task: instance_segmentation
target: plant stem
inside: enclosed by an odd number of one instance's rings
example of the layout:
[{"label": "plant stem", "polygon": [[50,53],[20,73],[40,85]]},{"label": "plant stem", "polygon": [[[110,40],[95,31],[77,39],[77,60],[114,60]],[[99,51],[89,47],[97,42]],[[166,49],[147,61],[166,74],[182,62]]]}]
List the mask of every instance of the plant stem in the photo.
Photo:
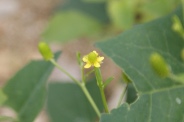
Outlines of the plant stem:
[{"label": "plant stem", "polygon": [[80,85],[80,82],[77,80],[66,71],[60,66],[58,65],[54,59],[49,60],[51,61],[51,64],[52,62],[54,66],[55,66],[61,71],[74,81],[76,84]]},{"label": "plant stem", "polygon": [[81,72],[82,82],[85,84],[86,83],[84,74],[84,70],[83,66],[80,66]]},{"label": "plant stem", "polygon": [[108,107],[105,95],[104,91],[104,87],[102,79],[101,73],[99,68],[95,68],[95,73],[97,81],[98,87],[99,87],[102,99],[102,100],[104,107],[106,113],[109,113]]},{"label": "plant stem", "polygon": [[[52,62],[50,63],[54,63],[52,64],[58,68],[58,69],[64,73],[69,77],[78,85],[79,85],[82,90],[90,103],[93,108],[98,116],[99,118],[100,116],[100,112],[97,106],[89,93],[85,85],[85,79],[83,79],[83,82],[80,82],[77,80],[66,71],[60,66],[56,63],[54,59],[49,60]],[[83,73],[83,71],[81,72]],[[81,75],[83,76],[83,74]]]},{"label": "plant stem", "polygon": [[178,82],[184,84],[184,79],[182,79],[173,74],[170,74],[168,77],[176,82]]},{"label": "plant stem", "polygon": [[100,112],[94,101],[91,96],[86,87],[84,83],[81,83],[80,86],[82,90],[86,96],[88,100],[92,106],[98,116],[99,118],[100,116]]},{"label": "plant stem", "polygon": [[128,87],[128,84],[127,84],[121,95],[119,100],[118,103],[117,107],[119,107],[121,104],[123,99]]},{"label": "plant stem", "polygon": [[94,69],[86,73],[85,77],[88,77],[93,71],[94,73]]},{"label": "plant stem", "polygon": [[101,94],[102,100],[104,107],[106,113],[109,113],[108,107],[105,95],[104,90],[103,88],[100,88],[100,92]]}]

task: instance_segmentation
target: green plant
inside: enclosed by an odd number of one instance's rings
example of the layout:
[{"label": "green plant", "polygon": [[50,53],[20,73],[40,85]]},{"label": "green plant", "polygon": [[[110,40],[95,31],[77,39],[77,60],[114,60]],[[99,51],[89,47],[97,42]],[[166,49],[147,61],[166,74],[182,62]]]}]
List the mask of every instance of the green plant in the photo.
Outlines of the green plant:
[{"label": "green plant", "polygon": [[[41,110],[44,104],[45,100],[47,100],[47,111],[52,122],[92,122],[96,121],[105,122],[183,122],[184,98],[184,75],[183,50],[184,46],[183,33],[183,11],[180,6],[176,11],[168,15],[150,22],[135,26],[131,29],[126,31],[114,38],[112,38],[106,41],[96,42],[95,45],[117,64],[122,70],[124,74],[123,77],[127,82],[127,87],[128,95],[125,103],[121,104],[122,99],[126,91],[122,91],[122,96],[116,108],[111,111],[108,108],[106,98],[104,93],[104,89],[113,78],[109,77],[110,78],[104,81],[101,75],[100,66],[104,58],[99,56],[95,50],[82,58],[79,52],[77,55],[77,59],[81,72],[81,81],[77,80],[62,68],[58,65],[56,61],[60,54],[60,51],[53,55],[47,44],[42,42],[40,43],[39,48],[43,56],[48,61],[33,61],[26,66],[13,77],[7,83],[0,91],[0,105],[8,106],[14,109],[17,114],[17,118],[1,117],[0,120],[9,120],[13,122],[17,121],[22,122],[32,122]],[[71,78],[74,83],[49,83],[47,92],[46,88],[46,82],[54,66],[55,66]],[[84,68],[88,68],[92,66],[93,67],[91,71],[84,75]],[[95,75],[96,79],[88,79],[87,76],[93,72]]]}]

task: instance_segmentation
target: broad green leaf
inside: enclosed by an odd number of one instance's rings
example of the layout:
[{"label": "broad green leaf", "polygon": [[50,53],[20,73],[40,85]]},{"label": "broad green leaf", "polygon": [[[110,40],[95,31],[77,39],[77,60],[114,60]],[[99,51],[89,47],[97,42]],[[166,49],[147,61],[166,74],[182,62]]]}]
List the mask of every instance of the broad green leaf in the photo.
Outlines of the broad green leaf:
[{"label": "broad green leaf", "polygon": [[[31,61],[31,62],[24,67],[24,68],[17,72],[17,74],[9,80],[5,86],[4,85],[3,91],[7,96],[7,101],[6,99],[5,105],[6,105],[12,108],[17,112],[20,122],[32,122],[41,110],[43,106],[45,100],[46,92],[46,82],[51,72],[54,67],[50,62],[42,61]],[[60,54],[59,51],[55,56],[56,56],[57,59]]]},{"label": "broad green leaf", "polygon": [[[72,10],[79,11],[83,13],[83,12],[88,15],[91,16],[97,20],[103,23],[107,23],[109,22],[109,18],[106,10],[106,3],[104,2],[95,2],[97,3],[93,2],[94,3],[90,2],[87,2],[83,0],[63,0],[60,5],[59,4],[57,10],[60,11],[68,11]],[[102,1],[104,0],[92,0],[94,1]],[[91,1],[93,1],[91,0],[89,0]]]},{"label": "broad green leaf", "polygon": [[138,98],[135,103],[129,104],[125,103],[119,108],[112,110],[110,114],[104,114],[101,119],[101,122],[184,122],[184,86],[183,84],[179,84],[169,79],[162,79],[157,76],[152,69],[149,63],[149,58],[152,52],[157,52],[161,54],[165,59],[168,64],[170,64],[172,70],[174,74],[178,74],[184,71],[184,65],[181,59],[180,55],[181,51],[184,46],[184,42],[180,36],[175,32],[171,29],[172,23],[172,15],[177,14],[181,20],[182,18],[182,9],[180,8],[174,13],[170,15],[154,21],[141,25],[137,26],[130,30],[123,33],[117,37],[104,42],[97,43],[97,47],[98,47],[118,65],[120,66],[129,77],[133,83],[138,93]]},{"label": "broad green leaf", "polygon": [[131,84],[133,83],[126,84],[128,85],[127,91],[126,102],[130,104],[131,103],[135,102],[135,101],[137,98],[137,93],[133,85]]},{"label": "broad green leaf", "polygon": [[51,19],[47,28],[43,34],[42,36],[44,41],[57,41],[64,42],[68,41],[72,39],[84,37],[91,36],[95,35],[101,28],[101,24],[93,18],[80,12],[75,11],[71,10],[71,11],[62,12],[55,14],[53,18]]},{"label": "broad green leaf", "polygon": [[[53,83],[49,85],[48,97],[48,101],[47,106],[48,111],[51,121],[52,122],[95,122],[96,119],[97,121],[97,116],[95,112],[88,101],[86,97],[82,91],[79,86],[73,83]],[[95,102],[100,110],[102,110],[103,106],[101,99],[100,93],[98,88],[96,82],[89,82],[87,85],[87,87],[89,91]]]}]

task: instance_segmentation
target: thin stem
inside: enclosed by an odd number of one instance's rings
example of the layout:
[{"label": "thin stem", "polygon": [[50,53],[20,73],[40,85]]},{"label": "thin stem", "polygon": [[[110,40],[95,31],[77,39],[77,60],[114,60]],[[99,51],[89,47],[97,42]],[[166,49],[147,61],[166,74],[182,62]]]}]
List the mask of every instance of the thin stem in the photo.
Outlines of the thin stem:
[{"label": "thin stem", "polygon": [[119,107],[121,104],[127,90],[128,86],[128,84],[127,84],[121,95],[119,100],[118,103],[117,107]]},{"label": "thin stem", "polygon": [[85,80],[84,82],[80,82],[77,80],[66,71],[60,66],[56,63],[54,59],[49,60],[54,64],[52,65],[54,65],[61,71],[64,73],[73,80],[76,84],[80,86],[85,95],[93,108],[98,116],[99,118],[100,116],[100,112],[97,106],[89,93],[85,85]]},{"label": "thin stem", "polygon": [[94,69],[92,70],[88,72],[87,72],[85,77],[88,77],[93,71],[94,73]]},{"label": "thin stem", "polygon": [[168,77],[176,82],[178,82],[184,84],[184,79],[182,79],[173,74],[170,74]]},{"label": "thin stem", "polygon": [[84,83],[81,83],[80,86],[87,98],[90,103],[98,116],[100,119],[100,112],[94,101],[91,96],[86,87]]},{"label": "thin stem", "polygon": [[97,81],[98,87],[99,87],[102,99],[102,100],[104,107],[106,113],[109,113],[108,107],[105,95],[104,91],[104,87],[102,79],[101,73],[99,68],[95,68],[95,73]]},{"label": "thin stem", "polygon": [[60,66],[58,65],[54,59],[49,60],[52,61],[50,62],[54,64],[52,65],[54,65],[61,71],[74,81],[76,84],[80,85],[80,82],[77,80],[66,71]]},{"label": "thin stem", "polygon": [[109,113],[108,107],[105,95],[104,90],[103,88],[100,88],[100,92],[101,94],[102,100],[104,107],[106,113]]},{"label": "thin stem", "polygon": [[84,69],[82,64],[80,67],[81,72],[82,82],[85,84],[86,83],[84,73]]}]

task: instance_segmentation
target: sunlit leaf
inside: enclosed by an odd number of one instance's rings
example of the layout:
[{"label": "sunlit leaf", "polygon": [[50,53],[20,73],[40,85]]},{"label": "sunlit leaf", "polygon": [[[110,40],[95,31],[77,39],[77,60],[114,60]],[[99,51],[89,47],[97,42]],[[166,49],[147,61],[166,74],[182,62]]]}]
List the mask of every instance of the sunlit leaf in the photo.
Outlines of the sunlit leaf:
[{"label": "sunlit leaf", "polygon": [[[41,110],[44,104],[46,96],[46,82],[51,72],[54,67],[50,62],[48,62],[41,60],[43,61],[32,61],[19,71],[15,74],[15,76],[10,79],[5,86],[4,85],[3,91],[7,97],[5,104],[6,105],[12,108],[16,111],[21,122],[32,122]],[[57,59],[60,54],[61,53],[59,53],[58,53],[55,55]]]},{"label": "sunlit leaf", "polygon": [[68,11],[64,12],[61,12],[54,15],[52,19],[51,19],[47,28],[43,34],[42,36],[43,40],[47,41],[64,42],[69,41],[73,39],[79,38],[92,36],[99,32],[99,31],[101,28],[101,24],[93,18],[83,13],[75,11]]},{"label": "sunlit leaf", "polygon": [[180,19],[183,19],[182,14],[182,9],[178,9],[175,13],[165,17],[136,27],[119,35],[119,36],[104,42],[97,43],[97,47],[98,47],[118,65],[120,66],[133,82],[132,82],[138,92],[138,99],[134,103],[130,104],[125,103],[119,108],[112,110],[110,114],[104,114],[101,119],[101,122],[184,122],[183,116],[184,104],[184,85],[175,82],[167,78],[163,79],[156,75],[150,65],[149,60],[150,55],[154,52],[157,52],[162,55],[171,67],[174,74],[178,74],[184,71],[184,65],[180,56],[181,51],[184,46],[184,42],[182,38],[175,32],[171,29],[172,23],[172,18],[174,14],[178,15]]}]

